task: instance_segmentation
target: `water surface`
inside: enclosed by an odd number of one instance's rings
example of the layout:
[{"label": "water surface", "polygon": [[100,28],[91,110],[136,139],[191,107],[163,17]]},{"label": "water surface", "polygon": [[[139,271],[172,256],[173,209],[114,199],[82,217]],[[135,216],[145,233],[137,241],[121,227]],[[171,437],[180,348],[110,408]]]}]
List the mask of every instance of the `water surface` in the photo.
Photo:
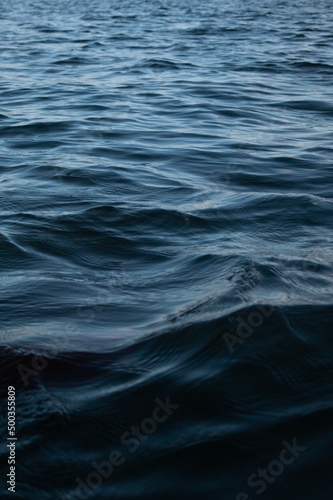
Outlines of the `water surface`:
[{"label": "water surface", "polygon": [[[8,384],[17,387],[18,448],[17,499],[59,500],[75,494],[77,476],[84,481],[93,470],[92,462],[106,460],[113,449],[121,450],[127,460],[100,486],[90,489],[90,497],[97,500],[236,499],[240,493],[256,499],[256,488],[247,484],[248,477],[278,457],[285,440],[307,448],[259,496],[264,499],[328,500],[332,438],[332,337],[333,95],[332,4],[328,1],[215,0],[143,1],[16,1],[0,3],[1,61],[0,92],[1,274],[1,388],[5,397]],[[157,399],[169,397],[179,408],[131,453],[120,441],[122,434],[152,415]],[[2,478],[5,487],[7,451],[1,450]],[[18,366],[29,367],[34,373],[24,378]],[[5,415],[1,420],[6,435]]]}]

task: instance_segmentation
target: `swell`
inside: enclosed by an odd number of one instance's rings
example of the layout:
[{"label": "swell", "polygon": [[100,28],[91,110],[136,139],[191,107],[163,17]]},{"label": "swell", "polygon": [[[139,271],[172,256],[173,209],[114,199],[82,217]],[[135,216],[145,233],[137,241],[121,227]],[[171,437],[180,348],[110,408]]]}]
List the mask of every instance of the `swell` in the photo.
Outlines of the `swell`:
[{"label": "swell", "polygon": [[[280,449],[282,441],[297,439],[298,443],[308,448],[306,461],[298,464],[298,471],[303,474],[319,451],[323,459],[329,453],[327,440],[322,439],[323,432],[331,436],[330,422],[333,414],[331,393],[333,370],[331,336],[333,313],[332,306],[286,306],[272,307],[265,304],[256,304],[212,320],[193,322],[185,326],[167,325],[145,338],[116,349],[109,347],[103,352],[62,351],[61,345],[50,354],[36,346],[32,349],[2,347],[0,352],[2,388],[8,384],[17,386],[20,420],[20,456],[31,463],[29,470],[22,468],[20,473],[24,484],[22,491],[31,496],[38,478],[38,491],[45,498],[73,491],[73,478],[87,476],[92,470],[91,461],[102,461],[114,449],[121,449],[127,460],[100,489],[101,496],[126,497],[128,489],[137,491],[136,498],[166,498],[171,489],[178,499],[184,494],[199,498],[207,487],[207,477],[213,481],[208,488],[213,499],[220,498],[218,491],[227,486],[230,495],[238,493],[241,470],[245,480],[251,470],[271,459]],[[170,419],[153,434],[132,455],[120,439],[123,433],[152,414],[157,397],[164,401],[168,397],[177,407]],[[58,467],[64,471],[61,480],[54,475],[51,485],[43,479],[49,465],[40,459],[48,454],[57,454]],[[195,488],[183,481],[179,491],[174,493],[167,479],[178,470],[185,478],[194,473],[198,480]],[[246,339],[239,336],[241,331],[244,336],[259,310],[263,320]],[[35,371],[24,384],[18,370],[22,365]],[[231,353],[225,334],[237,336],[243,341],[235,344]],[[285,491],[286,485],[282,485],[272,495],[277,499]],[[141,482],[148,469],[150,478],[149,485]],[[72,447],[63,452],[70,437]],[[37,477],[33,464],[38,464]],[[65,471],[65,461],[70,464]],[[321,329],[315,329],[319,321]]]},{"label": "swell", "polygon": [[[331,35],[332,6],[325,0],[312,4],[306,0],[290,2],[228,2],[191,0],[142,2],[105,0],[42,2],[14,1],[3,4],[0,19],[2,66],[0,88],[1,211],[0,248],[1,259],[0,390],[4,404],[9,384],[17,388],[18,470],[17,498],[51,500],[75,499],[76,477],[86,484],[94,462],[104,462],[116,448],[125,456],[125,463],[90,493],[93,500],[254,499],[257,488],[249,488],[248,477],[278,460],[284,441],[306,448],[260,495],[264,500],[329,500],[332,408],[332,146]],[[169,398],[177,408],[131,451],[120,437],[152,418],[158,402]],[[4,446],[0,449],[1,483],[9,470]],[[8,424],[2,410],[0,420],[5,436]]]}]

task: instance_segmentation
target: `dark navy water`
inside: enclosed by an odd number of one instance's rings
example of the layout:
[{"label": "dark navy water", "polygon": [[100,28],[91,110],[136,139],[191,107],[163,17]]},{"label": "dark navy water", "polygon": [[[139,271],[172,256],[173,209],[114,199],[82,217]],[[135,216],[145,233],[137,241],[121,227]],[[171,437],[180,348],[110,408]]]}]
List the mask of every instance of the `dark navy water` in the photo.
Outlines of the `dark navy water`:
[{"label": "dark navy water", "polygon": [[[2,498],[57,500],[87,498],[97,500],[267,500],[328,500],[332,498],[333,273],[333,4],[329,1],[216,0],[66,1],[0,1],[0,197],[1,311],[0,338],[2,413],[1,464]],[[15,494],[7,490],[8,464],[6,398],[8,385],[16,388],[17,437]]]}]

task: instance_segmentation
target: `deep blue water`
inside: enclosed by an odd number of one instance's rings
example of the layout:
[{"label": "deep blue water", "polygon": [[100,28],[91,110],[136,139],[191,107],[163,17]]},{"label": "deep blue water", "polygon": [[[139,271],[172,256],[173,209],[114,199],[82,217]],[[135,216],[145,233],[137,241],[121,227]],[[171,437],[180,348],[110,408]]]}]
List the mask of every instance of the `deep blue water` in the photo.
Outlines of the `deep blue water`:
[{"label": "deep blue water", "polygon": [[[0,421],[3,432],[0,453],[2,497],[30,500],[72,499],[117,500],[323,500],[331,500],[333,341],[333,6],[330,1],[156,0],[0,1],[0,204],[1,306],[0,339],[2,412]],[[6,398],[8,384],[17,388],[17,433],[16,494],[7,491]],[[122,456],[109,477],[101,479],[92,464],[108,461],[114,449]],[[285,446],[295,441],[302,451],[288,453],[289,463],[276,462]],[[170,415],[160,407],[157,420],[157,400],[166,403],[168,397],[175,408]],[[147,429],[141,438],[133,438],[132,425]],[[268,479],[258,479],[258,468],[268,468]]]}]

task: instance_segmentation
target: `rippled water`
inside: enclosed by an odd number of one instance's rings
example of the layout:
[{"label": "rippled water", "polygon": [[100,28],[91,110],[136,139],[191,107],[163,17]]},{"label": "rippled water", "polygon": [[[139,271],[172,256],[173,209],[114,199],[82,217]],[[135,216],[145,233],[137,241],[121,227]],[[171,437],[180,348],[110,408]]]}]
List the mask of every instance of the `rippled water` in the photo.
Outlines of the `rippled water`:
[{"label": "rippled water", "polygon": [[[0,78],[1,288],[1,390],[5,399],[8,384],[17,388],[18,459],[16,497],[28,500],[92,498],[98,500],[163,500],[170,499],[253,500],[261,489],[248,484],[248,477],[278,458],[285,441],[307,447],[296,460],[266,482],[260,498],[272,500],[329,500],[332,404],[333,258],[333,120],[333,7],[330,1],[205,1],[43,1],[0,2]],[[131,452],[120,436],[153,415],[157,397],[163,402],[168,396],[178,408]],[[120,450],[126,461],[98,485],[78,493],[76,477],[85,484],[95,462],[106,461],[113,449]],[[1,449],[1,480],[6,491],[7,450]],[[0,418],[6,435],[5,413]]]}]

